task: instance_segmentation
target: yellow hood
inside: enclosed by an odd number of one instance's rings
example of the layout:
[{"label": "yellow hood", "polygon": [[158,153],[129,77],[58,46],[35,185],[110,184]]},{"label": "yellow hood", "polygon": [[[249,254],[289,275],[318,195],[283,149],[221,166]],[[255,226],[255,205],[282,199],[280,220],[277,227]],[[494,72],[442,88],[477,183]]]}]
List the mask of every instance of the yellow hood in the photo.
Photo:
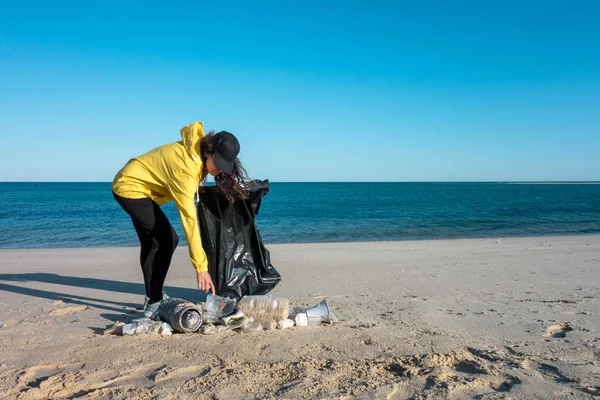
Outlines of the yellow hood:
[{"label": "yellow hood", "polygon": [[196,160],[200,157],[200,144],[201,140],[204,136],[204,131],[202,122],[195,122],[191,124],[183,127],[180,131],[183,143],[184,146],[193,159]]}]

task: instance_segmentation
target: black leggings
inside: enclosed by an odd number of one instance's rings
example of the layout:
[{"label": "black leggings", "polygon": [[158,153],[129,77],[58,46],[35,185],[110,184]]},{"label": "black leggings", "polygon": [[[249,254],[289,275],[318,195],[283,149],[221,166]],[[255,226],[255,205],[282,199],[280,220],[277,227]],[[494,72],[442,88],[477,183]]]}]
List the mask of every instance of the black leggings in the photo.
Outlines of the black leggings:
[{"label": "black leggings", "polygon": [[171,262],[172,256],[179,242],[179,238],[168,219],[158,204],[148,198],[138,199],[128,199],[113,193],[114,197],[119,204],[130,216],[139,239],[141,246],[140,262],[143,272],[147,297],[153,302],[161,300],[164,282]]}]

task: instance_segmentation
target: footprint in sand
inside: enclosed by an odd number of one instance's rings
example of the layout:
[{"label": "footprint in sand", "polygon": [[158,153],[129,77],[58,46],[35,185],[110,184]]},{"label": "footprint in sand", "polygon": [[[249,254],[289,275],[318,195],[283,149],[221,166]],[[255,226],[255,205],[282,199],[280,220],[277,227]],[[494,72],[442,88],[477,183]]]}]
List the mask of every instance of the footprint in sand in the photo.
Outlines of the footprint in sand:
[{"label": "footprint in sand", "polygon": [[61,308],[50,312],[49,315],[52,316],[64,316],[73,314],[77,312],[83,311],[89,308],[88,306],[82,305],[80,306],[73,306]]},{"label": "footprint in sand", "polygon": [[[68,366],[58,365],[41,365],[32,367],[22,372],[17,387],[9,392],[10,398],[19,398],[35,400],[50,399],[68,399],[87,395],[97,390],[117,385],[129,384],[136,380],[159,374],[161,370],[165,370],[165,366],[158,363],[153,363],[138,367],[123,374],[111,369],[88,372],[81,370],[82,366],[77,364]],[[192,372],[188,368],[181,371],[174,371],[174,377],[185,377]],[[192,378],[201,375],[195,370]]]},{"label": "footprint in sand", "polygon": [[53,377],[64,372],[66,370],[81,366],[49,364],[50,365],[36,365],[20,372],[17,384],[15,388],[8,392],[9,398],[16,398],[17,394],[21,394],[20,397],[34,399],[50,398],[42,392],[41,388],[47,385],[47,381]]},{"label": "footprint in sand", "polygon": [[198,366],[190,366],[182,368],[174,369],[166,367],[157,372],[153,379],[155,383],[169,384],[182,383],[186,382],[191,379],[195,378],[200,377],[208,373],[208,371],[206,368]]},{"label": "footprint in sand", "polygon": [[30,383],[26,387],[21,389],[22,397],[26,399],[45,399],[49,398],[58,399],[63,399],[72,398],[76,396],[81,396],[110,385],[119,379],[115,379],[119,374],[115,371],[104,370],[88,374],[82,372],[76,371],[61,372],[54,375],[39,379],[35,382]]},{"label": "footprint in sand", "polygon": [[28,369],[21,375],[20,380],[20,385],[24,386],[35,387],[39,386],[39,384],[50,376],[64,370],[65,366],[54,364],[56,365],[37,365],[32,367]]},{"label": "footprint in sand", "polygon": [[[111,369],[104,369],[92,371],[83,370],[83,364],[60,365],[56,364],[42,364],[21,370],[14,370],[10,372],[15,378],[15,386],[9,392],[0,394],[0,399],[8,398],[13,399],[17,398],[27,400],[66,399],[90,395],[96,391],[116,386],[129,385],[137,381],[145,381],[156,382],[153,378],[166,371],[166,365],[158,363],[151,363],[121,372]],[[172,382],[191,379],[203,375],[203,370],[199,367],[190,367],[177,370],[169,370],[160,380]],[[4,373],[2,379],[7,379]]]},{"label": "footprint in sand", "polygon": [[542,335],[545,337],[564,338],[566,337],[566,333],[574,330],[574,328],[567,323],[563,323],[563,324],[552,325],[552,326],[547,327],[545,333]]}]

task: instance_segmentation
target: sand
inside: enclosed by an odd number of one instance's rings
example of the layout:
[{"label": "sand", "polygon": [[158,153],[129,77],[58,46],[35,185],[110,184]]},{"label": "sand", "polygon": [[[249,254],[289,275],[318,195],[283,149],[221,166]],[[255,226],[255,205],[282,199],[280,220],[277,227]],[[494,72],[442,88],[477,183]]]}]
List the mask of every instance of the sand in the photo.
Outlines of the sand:
[{"label": "sand", "polygon": [[[139,308],[144,298],[136,248],[0,250],[0,397],[15,399],[77,398],[82,399],[546,399],[586,399],[600,396],[600,236],[326,244],[270,245],[273,262],[285,278],[272,294],[289,298],[293,305],[314,305],[326,296],[342,323],[252,334],[227,333],[219,335],[128,336],[102,335],[109,326],[140,316]],[[168,294],[200,301],[204,296],[194,287],[195,276],[184,248],[178,249],[166,283]]]}]

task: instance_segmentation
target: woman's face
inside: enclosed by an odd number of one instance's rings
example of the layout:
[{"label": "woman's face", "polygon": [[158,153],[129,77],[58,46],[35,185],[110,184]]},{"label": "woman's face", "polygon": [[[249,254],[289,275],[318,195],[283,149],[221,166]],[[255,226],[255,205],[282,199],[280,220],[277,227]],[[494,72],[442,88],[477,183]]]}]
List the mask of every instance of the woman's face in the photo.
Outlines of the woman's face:
[{"label": "woman's face", "polygon": [[210,175],[214,176],[218,176],[222,171],[217,168],[214,162],[214,154],[208,154],[206,158],[206,166],[208,171]]}]

